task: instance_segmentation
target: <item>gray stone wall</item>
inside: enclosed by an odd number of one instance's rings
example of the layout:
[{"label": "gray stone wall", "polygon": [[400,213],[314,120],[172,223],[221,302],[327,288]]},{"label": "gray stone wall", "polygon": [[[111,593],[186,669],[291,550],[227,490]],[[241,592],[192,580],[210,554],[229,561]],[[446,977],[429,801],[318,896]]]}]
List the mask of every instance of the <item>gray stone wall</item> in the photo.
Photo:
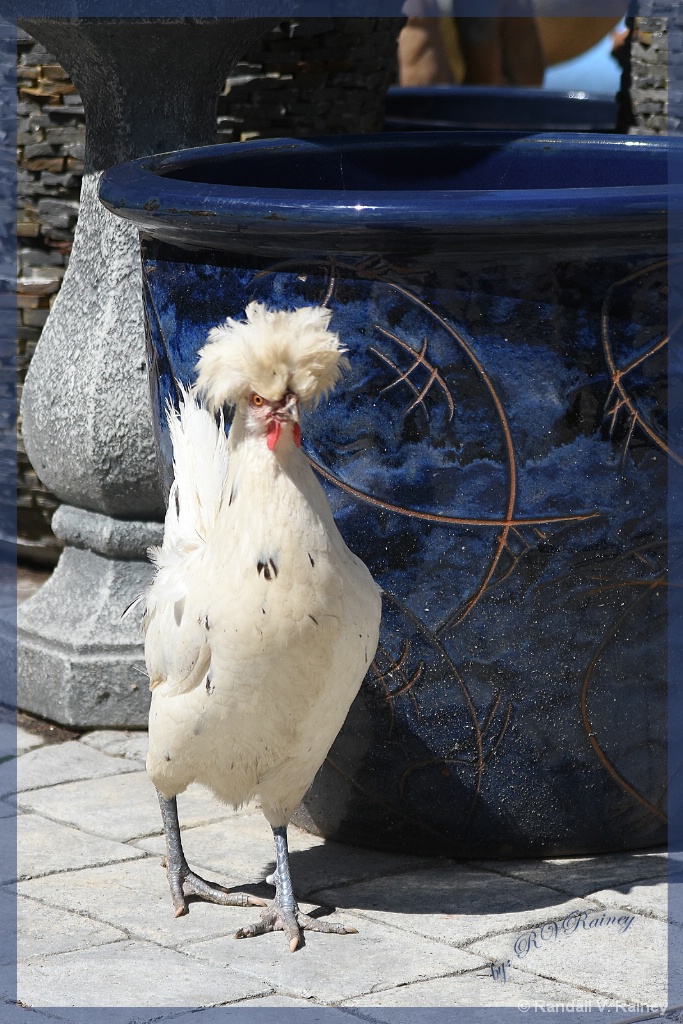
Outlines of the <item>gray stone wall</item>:
[{"label": "gray stone wall", "polygon": [[638,0],[632,35],[630,92],[635,124],[630,130],[639,134],[683,134],[683,6],[676,0]]},{"label": "gray stone wall", "polygon": [[[384,115],[383,96],[397,76],[396,39],[405,19],[329,18],[280,23],[240,64],[219,98],[216,139],[223,143],[258,137],[303,136],[327,133],[380,131]],[[67,267],[78,212],[84,151],[85,121],[81,99],[66,73],[43,46],[20,30],[17,55],[18,89],[18,363],[20,392],[34,349]],[[20,423],[18,435],[18,557],[54,564],[62,545],[49,526],[58,502],[39,482],[22,447]]]},{"label": "gray stone wall", "polygon": [[633,24],[631,39],[630,60],[631,83],[630,92],[634,123],[629,131],[635,134],[667,134],[669,130],[668,117],[668,17],[635,17]]},{"label": "gray stone wall", "polygon": [[337,18],[309,19],[298,22],[284,22],[269,34],[258,49],[249,54],[228,82],[218,105],[218,140],[229,142],[258,137],[305,136],[323,134],[381,131],[384,118],[383,98],[389,85],[397,81],[397,38],[405,19]]}]

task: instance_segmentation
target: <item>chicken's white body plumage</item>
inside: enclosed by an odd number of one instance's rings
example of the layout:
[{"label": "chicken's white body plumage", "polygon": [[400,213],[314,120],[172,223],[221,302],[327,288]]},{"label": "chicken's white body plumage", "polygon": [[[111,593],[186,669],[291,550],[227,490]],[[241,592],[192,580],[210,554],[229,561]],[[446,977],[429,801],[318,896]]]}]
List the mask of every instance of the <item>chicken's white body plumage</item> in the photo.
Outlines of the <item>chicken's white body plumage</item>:
[{"label": "chicken's white body plumage", "polygon": [[291,443],[270,451],[261,438],[240,436],[227,443],[224,432],[207,410],[186,395],[180,415],[172,414],[175,474],[162,548],[155,555],[158,571],[146,603],[146,658],[153,691],[150,718],[148,771],[159,792],[170,799],[195,781],[207,786],[219,799],[237,807],[257,795],[271,826],[285,825],[306,791],[340,729],[377,646],[380,616],[380,592],[363,563],[348,550],[335,524],[325,496],[302,451]]}]

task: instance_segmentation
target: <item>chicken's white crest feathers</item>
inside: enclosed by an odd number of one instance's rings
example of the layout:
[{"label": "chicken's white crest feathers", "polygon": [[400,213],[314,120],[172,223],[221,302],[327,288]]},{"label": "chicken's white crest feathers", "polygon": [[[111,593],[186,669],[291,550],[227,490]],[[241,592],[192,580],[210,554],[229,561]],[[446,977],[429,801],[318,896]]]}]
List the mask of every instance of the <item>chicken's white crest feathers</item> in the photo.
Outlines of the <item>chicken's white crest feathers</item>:
[{"label": "chicken's white crest feathers", "polygon": [[331,311],[324,307],[302,307],[293,311],[269,310],[263,303],[251,302],[245,309],[246,322],[229,318],[220,326],[210,330],[207,342],[200,352],[197,367],[197,388],[211,411],[216,411],[225,405],[233,406],[254,392],[271,401],[278,401],[290,390],[304,406],[312,407],[338,382],[342,370],[350,366],[337,334],[329,329]]}]

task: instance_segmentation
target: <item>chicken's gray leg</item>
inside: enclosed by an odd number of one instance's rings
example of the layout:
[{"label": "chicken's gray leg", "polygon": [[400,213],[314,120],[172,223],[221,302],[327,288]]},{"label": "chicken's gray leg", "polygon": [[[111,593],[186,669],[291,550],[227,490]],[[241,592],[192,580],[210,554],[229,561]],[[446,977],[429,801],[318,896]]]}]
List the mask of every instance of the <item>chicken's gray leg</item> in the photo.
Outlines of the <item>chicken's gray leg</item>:
[{"label": "chicken's gray leg", "polygon": [[166,841],[166,867],[176,918],[187,912],[186,895],[196,895],[210,902],[234,906],[267,906],[267,902],[250,894],[239,892],[230,892],[216,883],[209,882],[190,870],[184,855],[181,841],[176,798],[165,799],[157,789]]},{"label": "chicken's gray leg", "polygon": [[357,929],[315,918],[301,912],[294,896],[289,863],[286,826],[273,828],[276,852],[276,870],[268,880],[272,880],[276,888],[276,897],[261,913],[261,921],[242,928],[235,934],[234,938],[247,938],[273,931],[284,930],[292,952],[300,946],[302,929],[339,934],[356,933]]}]

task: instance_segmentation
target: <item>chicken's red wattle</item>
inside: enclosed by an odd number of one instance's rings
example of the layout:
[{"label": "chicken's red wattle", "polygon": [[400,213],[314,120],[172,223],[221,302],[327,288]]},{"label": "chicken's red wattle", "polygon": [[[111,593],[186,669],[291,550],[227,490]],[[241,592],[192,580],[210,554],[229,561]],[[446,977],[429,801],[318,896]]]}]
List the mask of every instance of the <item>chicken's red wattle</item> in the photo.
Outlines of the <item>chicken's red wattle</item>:
[{"label": "chicken's red wattle", "polygon": [[[267,444],[270,451],[274,450],[280,438],[282,425],[280,420],[272,419],[269,424],[266,436]],[[293,439],[297,447],[301,447],[301,429],[298,423],[294,422],[292,428]]]},{"label": "chicken's red wattle", "polygon": [[270,451],[274,450],[279,440],[281,431],[281,425],[280,421],[276,419],[272,419],[269,424],[266,436],[267,444]]}]

